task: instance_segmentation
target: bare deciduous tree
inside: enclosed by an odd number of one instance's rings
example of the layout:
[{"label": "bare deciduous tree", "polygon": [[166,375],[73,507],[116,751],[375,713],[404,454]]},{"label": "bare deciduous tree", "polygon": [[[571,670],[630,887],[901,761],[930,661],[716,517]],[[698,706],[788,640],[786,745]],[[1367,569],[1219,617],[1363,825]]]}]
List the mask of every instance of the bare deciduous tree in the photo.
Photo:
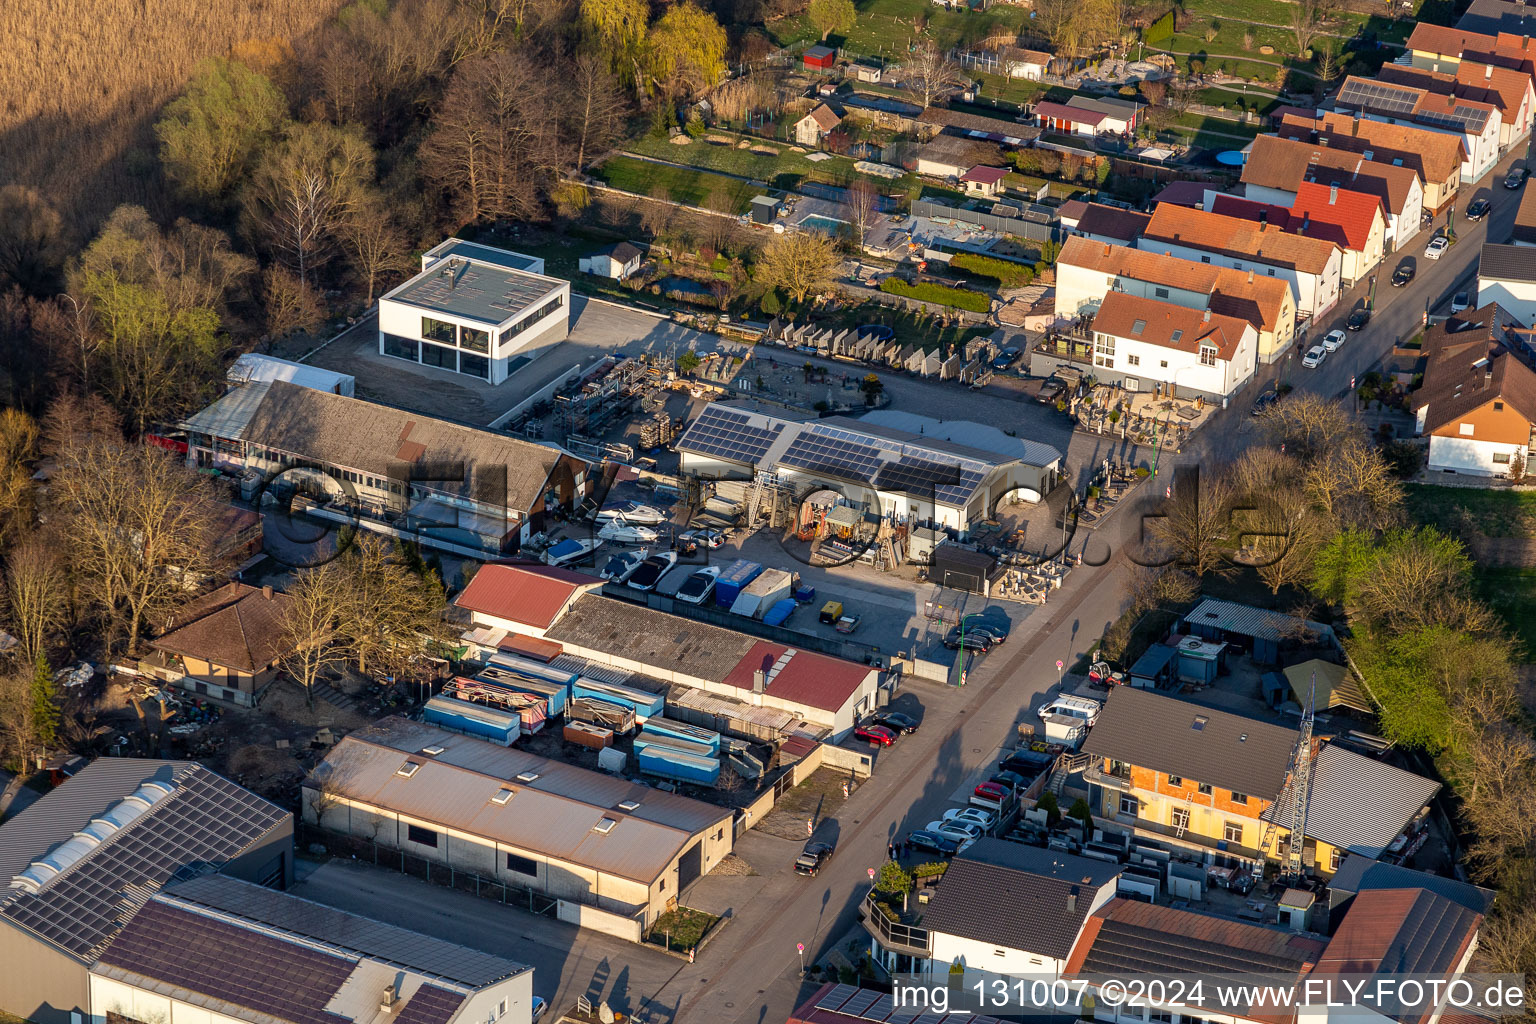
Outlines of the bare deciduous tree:
[{"label": "bare deciduous tree", "polygon": [[356,128],[339,129],[322,123],[296,124],[279,144],[267,150],[256,166],[245,196],[245,221],[248,232],[270,253],[307,283],[313,283],[314,275],[334,257],[340,246],[341,229],[359,196],[360,190],[373,177],[374,153]]},{"label": "bare deciduous tree", "polygon": [[1176,473],[1169,498],[1162,503],[1157,516],[1148,520],[1147,532],[1164,553],[1198,577],[1229,569],[1222,549],[1232,529],[1230,518],[1234,491],[1230,477],[1225,472],[1208,471],[1201,473]]},{"label": "bare deciduous tree", "polygon": [[880,197],[879,192],[871,182],[864,178],[857,178],[847,186],[845,203],[852,232],[852,237],[860,253],[868,239],[868,234],[878,216]]},{"label": "bare deciduous tree", "polygon": [[569,91],[565,119],[576,148],[574,167],[579,172],[585,167],[589,153],[595,155],[603,151],[622,134],[628,103],[602,58],[594,54],[586,53],[579,56],[570,67]]},{"label": "bare deciduous tree", "polygon": [[25,663],[32,664],[44,651],[49,637],[64,623],[65,574],[57,541],[51,537],[35,536],[16,546],[7,559],[4,577],[4,593],[9,625],[15,631]]},{"label": "bare deciduous tree", "polygon": [[781,288],[797,302],[802,302],[808,294],[822,290],[830,284],[838,263],[838,257],[833,242],[823,235],[809,232],[795,232],[774,237],[760,254],[758,265],[759,276],[771,285]]},{"label": "bare deciduous tree", "polygon": [[1331,15],[1336,5],[1334,0],[1299,0],[1290,5],[1290,25],[1296,41],[1298,56],[1305,56],[1315,39],[1321,34],[1323,24]]},{"label": "bare deciduous tree", "polygon": [[924,107],[930,106],[933,100],[961,83],[963,79],[960,67],[949,57],[948,53],[930,38],[925,37],[914,52],[907,58],[902,67],[907,78],[919,93]]},{"label": "bare deciduous tree", "polygon": [[341,618],[346,605],[337,562],[297,571],[293,584],[286,591],[289,601],[282,631],[282,665],[304,691],[310,707],[314,704],[313,688],[324,673],[345,663],[346,656],[340,633]]}]

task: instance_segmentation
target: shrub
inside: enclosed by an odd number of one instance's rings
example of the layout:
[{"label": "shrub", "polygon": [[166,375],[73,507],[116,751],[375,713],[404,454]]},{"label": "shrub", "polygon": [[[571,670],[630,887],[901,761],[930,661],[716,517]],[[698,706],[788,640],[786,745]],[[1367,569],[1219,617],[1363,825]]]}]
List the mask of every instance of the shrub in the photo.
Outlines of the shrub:
[{"label": "shrub", "polygon": [[878,892],[901,895],[911,891],[913,884],[912,876],[905,871],[901,866],[893,861],[887,861],[881,867],[877,875],[875,887]]},{"label": "shrub", "polygon": [[1061,813],[1057,799],[1053,792],[1047,791],[1041,795],[1036,804],[1037,808],[1045,811],[1047,816],[1047,825],[1054,825],[1061,819]]},{"label": "shrub", "polygon": [[1092,828],[1092,818],[1090,806],[1085,799],[1078,797],[1067,811],[1067,816],[1081,821],[1085,828]]},{"label": "shrub", "polygon": [[969,253],[954,255],[950,262],[950,266],[972,275],[991,278],[997,281],[1001,287],[1017,287],[1029,284],[1034,276],[1034,270],[1030,267],[995,258]]},{"label": "shrub", "polygon": [[1108,419],[1110,423],[1117,423],[1121,417],[1121,412],[1117,409],[1111,411],[1108,415]]},{"label": "shrub", "polygon": [[880,290],[888,293],[979,313],[986,313],[990,308],[990,300],[986,295],[965,289],[929,283],[910,284],[895,277],[887,277],[880,283]]},{"label": "shrub", "polygon": [[1139,479],[1145,479],[1150,475],[1150,471],[1145,467],[1136,467],[1133,474]]}]

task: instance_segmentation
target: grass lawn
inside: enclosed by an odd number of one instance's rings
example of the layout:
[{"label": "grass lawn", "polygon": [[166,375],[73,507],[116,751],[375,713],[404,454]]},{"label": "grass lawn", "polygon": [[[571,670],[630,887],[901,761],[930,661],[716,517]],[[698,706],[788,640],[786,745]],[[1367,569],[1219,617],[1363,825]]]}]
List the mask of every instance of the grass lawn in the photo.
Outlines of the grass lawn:
[{"label": "grass lawn", "polygon": [[747,182],[699,170],[666,166],[618,155],[591,172],[598,178],[614,188],[694,206],[735,214],[745,213],[758,190]]},{"label": "grass lawn", "polygon": [[979,94],[992,100],[1019,105],[1036,102],[1047,90],[1048,86],[1042,83],[996,74],[967,69],[965,74],[983,83]]},{"label": "grass lawn", "polygon": [[[1406,511],[1413,522],[1432,526],[1455,536],[1467,522],[1479,532],[1491,537],[1536,537],[1536,493],[1422,485],[1414,485],[1406,488]],[[1469,518],[1463,519],[1462,509]]]},{"label": "grass lawn", "polygon": [[1475,585],[1480,597],[1490,605],[1505,621],[1523,645],[1528,660],[1536,650],[1536,569],[1506,568],[1479,568],[1475,575]]},{"label": "grass lawn", "polygon": [[668,911],[659,917],[653,926],[649,940],[659,945],[666,944],[670,934],[670,950],[683,953],[696,946],[705,933],[720,919],[716,916],[690,908],[680,906],[674,910]]},{"label": "grass lawn", "polygon": [[[927,20],[929,34],[944,48],[1019,29],[1028,19],[1028,11],[1014,5],[1000,4],[985,12],[949,11],[937,7],[928,0],[857,0],[858,22],[844,37],[831,36],[828,45],[840,45],[849,56],[882,56],[894,59],[905,53],[909,44],[918,34],[914,24],[919,17]],[[806,14],[772,21],[767,27],[771,40],[781,46],[818,41],[820,35]]]}]

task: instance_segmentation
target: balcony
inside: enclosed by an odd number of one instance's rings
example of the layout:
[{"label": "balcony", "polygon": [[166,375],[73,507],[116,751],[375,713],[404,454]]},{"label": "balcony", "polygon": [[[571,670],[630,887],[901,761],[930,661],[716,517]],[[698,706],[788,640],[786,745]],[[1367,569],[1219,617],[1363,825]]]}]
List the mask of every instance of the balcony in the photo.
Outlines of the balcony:
[{"label": "balcony", "polygon": [[1096,785],[1119,791],[1129,791],[1132,787],[1129,768],[1124,766],[1118,766],[1106,772],[1101,762],[1091,766],[1084,770],[1083,779],[1091,785]]},{"label": "balcony", "polygon": [[863,926],[882,947],[893,952],[927,959],[931,952],[931,938],[928,930],[917,926],[917,922],[921,920],[923,907],[917,904],[917,895],[908,897],[913,909],[903,910],[878,898],[872,887],[864,899],[861,916]]}]

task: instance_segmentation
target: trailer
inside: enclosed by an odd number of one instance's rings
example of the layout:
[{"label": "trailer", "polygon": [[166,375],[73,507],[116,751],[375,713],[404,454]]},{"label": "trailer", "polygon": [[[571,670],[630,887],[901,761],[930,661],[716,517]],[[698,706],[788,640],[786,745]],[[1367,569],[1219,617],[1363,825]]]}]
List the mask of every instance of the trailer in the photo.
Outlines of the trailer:
[{"label": "trailer", "polygon": [[497,669],[551,682],[569,685],[575,681],[577,673],[571,669],[556,668],[553,664],[506,651],[497,651],[488,660],[487,665]]},{"label": "trailer", "polygon": [[581,676],[573,683],[571,691],[572,697],[590,697],[627,707],[633,711],[635,717],[642,722],[651,717],[661,715],[665,706],[665,699],[663,695],[625,685],[600,681],[587,676]]},{"label": "trailer", "polygon": [[475,737],[503,747],[511,746],[522,734],[520,716],[516,713],[440,695],[429,700],[423,709],[423,721],[451,731]]},{"label": "trailer", "polygon": [[638,751],[653,746],[657,746],[685,752],[702,757],[714,757],[719,755],[706,744],[700,744],[643,730],[634,740],[634,749]]},{"label": "trailer", "polygon": [[591,697],[573,697],[566,709],[567,722],[578,722],[602,726],[619,735],[627,735],[636,728],[635,712],[630,707]]},{"label": "trailer", "polygon": [[475,677],[477,681],[517,692],[544,698],[547,702],[547,716],[554,717],[563,714],[570,695],[569,685],[550,682],[488,667]]},{"label": "trailer", "polygon": [[744,588],[730,607],[731,613],[747,617],[760,618],[779,601],[790,599],[796,582],[793,574],[784,570],[765,569]]},{"label": "trailer", "polygon": [[715,601],[718,607],[729,609],[745,587],[751,583],[763,570],[763,565],[744,559],[738,559],[725,568],[717,578],[715,589]]},{"label": "trailer", "polygon": [[636,763],[641,773],[668,779],[712,787],[719,778],[720,761],[716,758],[702,756],[656,744],[652,744],[636,751]]},{"label": "trailer", "polygon": [[718,754],[722,745],[721,735],[717,732],[673,719],[659,716],[648,719],[645,724],[646,731],[659,736],[668,736],[709,747],[711,753]]}]

